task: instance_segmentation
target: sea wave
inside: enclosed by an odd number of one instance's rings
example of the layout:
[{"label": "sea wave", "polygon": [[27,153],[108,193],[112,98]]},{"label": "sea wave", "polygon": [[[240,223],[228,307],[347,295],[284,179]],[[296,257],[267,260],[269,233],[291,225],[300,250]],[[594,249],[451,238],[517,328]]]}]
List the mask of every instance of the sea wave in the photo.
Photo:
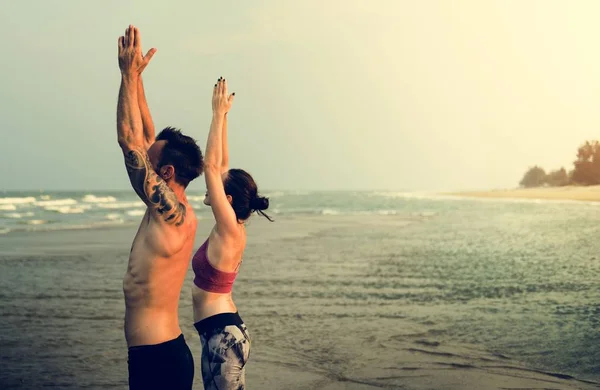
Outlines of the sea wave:
[{"label": "sea wave", "polygon": [[22,223],[29,225],[43,225],[48,223],[50,221],[46,220],[27,220],[29,221],[25,221]]},{"label": "sea wave", "polygon": [[446,196],[433,193],[423,192],[374,192],[367,195],[370,197],[380,197],[398,199],[398,198],[411,199],[444,200],[449,198]]},{"label": "sea wave", "polygon": [[40,207],[50,207],[65,206],[74,205],[78,203],[75,199],[69,198],[64,199],[50,200],[36,201],[35,200],[34,205]]},{"label": "sea wave", "polygon": [[90,203],[110,203],[118,201],[115,197],[111,196],[98,197],[98,196],[91,194],[86,194],[82,199],[83,202]]},{"label": "sea wave", "polygon": [[34,213],[32,212],[27,212],[25,213],[7,213],[6,212],[5,217],[15,219],[19,219],[25,217],[30,217],[34,215]]},{"label": "sea wave", "polygon": [[11,205],[20,204],[32,203],[36,201],[37,200],[33,197],[24,197],[18,198],[12,197],[9,197],[5,198],[0,198],[0,205],[13,204]]},{"label": "sea wave", "polygon": [[84,211],[90,208],[88,207],[82,206],[78,207],[64,206],[51,206],[49,207],[44,207],[45,210],[49,211],[53,211],[57,212],[61,214],[80,214],[86,212]]},{"label": "sea wave", "polygon": [[146,210],[130,210],[126,212],[127,215],[132,216],[143,216],[145,214]]}]

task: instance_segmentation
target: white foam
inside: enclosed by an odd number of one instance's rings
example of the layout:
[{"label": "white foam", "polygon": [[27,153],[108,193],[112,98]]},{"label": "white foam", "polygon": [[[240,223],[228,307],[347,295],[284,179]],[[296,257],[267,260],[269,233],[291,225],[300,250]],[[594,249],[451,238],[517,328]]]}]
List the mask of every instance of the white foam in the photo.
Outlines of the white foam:
[{"label": "white foam", "polygon": [[131,210],[126,212],[126,214],[130,216],[143,216],[145,214],[146,210]]},{"label": "white foam", "polygon": [[83,202],[92,203],[110,203],[118,201],[115,197],[111,196],[99,197],[92,194],[86,194],[82,199]]},{"label": "white foam", "polygon": [[24,197],[22,198],[0,198],[0,205],[5,204],[24,204],[36,202],[34,197]]},{"label": "white foam", "polygon": [[0,210],[5,211],[12,211],[16,210],[16,206],[13,204],[0,204]]},{"label": "white foam", "polygon": [[446,197],[442,195],[432,193],[422,192],[375,192],[368,195],[369,196],[376,196],[390,198],[394,198],[417,199],[432,199],[430,200],[439,199],[445,199]]},{"label": "white foam", "polygon": [[30,225],[40,225],[45,224],[49,221],[45,220],[32,220],[25,222]]},{"label": "white foam", "polygon": [[113,220],[113,221],[122,219],[120,214],[112,213],[111,214],[107,214],[106,217],[109,220]]},{"label": "white foam", "polygon": [[74,199],[69,198],[65,199],[50,200],[42,201],[38,201],[33,204],[37,205],[35,206],[44,207],[67,206],[77,204],[77,201]]},{"label": "white foam", "polygon": [[0,234],[6,234],[10,232],[11,230],[7,228],[0,228]]},{"label": "white foam", "polygon": [[44,200],[48,200],[52,198],[51,197],[50,195],[42,195],[41,194],[40,199]]},{"label": "white foam", "polygon": [[187,198],[189,201],[202,202],[204,200],[205,196],[187,196]]},{"label": "white foam", "polygon": [[34,215],[34,213],[32,212],[29,212],[25,213],[8,213],[4,215],[8,218],[12,218],[19,219],[25,217],[30,217]]},{"label": "white foam", "polygon": [[397,213],[397,211],[395,210],[379,210],[378,209],[377,214],[382,215],[396,215]]},{"label": "white foam", "polygon": [[323,209],[322,211],[321,209],[321,214],[324,215],[339,215],[340,213],[339,211],[331,209]]},{"label": "white foam", "polygon": [[50,211],[55,211],[62,214],[77,214],[84,213],[86,208],[82,206],[82,207],[59,206],[58,206],[52,206],[48,207],[45,207],[45,210]]}]

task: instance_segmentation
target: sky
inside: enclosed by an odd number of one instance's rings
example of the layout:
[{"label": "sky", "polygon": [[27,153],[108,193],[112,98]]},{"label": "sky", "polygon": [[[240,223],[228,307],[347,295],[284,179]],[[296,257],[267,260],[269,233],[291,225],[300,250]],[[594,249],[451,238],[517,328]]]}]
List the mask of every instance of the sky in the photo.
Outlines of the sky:
[{"label": "sky", "polygon": [[[144,73],[145,90],[157,130],[173,125],[197,140],[204,151],[211,115],[210,96],[215,79],[224,75],[236,97],[229,119],[230,165],[251,172],[261,189],[294,190],[380,190],[445,191],[515,187],[529,166],[539,165],[548,170],[571,167],[578,146],[586,140],[600,138],[600,65],[600,2],[593,1],[381,0],[274,0],[229,2],[177,1],[1,1],[0,5],[0,30],[3,40],[0,58],[0,163],[6,172],[0,190],[113,190],[130,188],[116,136],[116,107],[120,76],[117,60],[117,39],[131,22],[141,30],[144,53],[153,46],[159,49]],[[201,192],[205,187],[202,177],[190,185]]]}]

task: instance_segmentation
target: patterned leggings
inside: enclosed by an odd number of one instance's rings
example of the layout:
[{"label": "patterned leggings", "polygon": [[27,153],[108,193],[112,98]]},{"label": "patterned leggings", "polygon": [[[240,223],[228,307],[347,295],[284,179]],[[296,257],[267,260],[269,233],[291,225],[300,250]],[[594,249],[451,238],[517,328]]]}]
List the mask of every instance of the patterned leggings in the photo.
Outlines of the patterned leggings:
[{"label": "patterned leggings", "polygon": [[249,358],[251,340],[246,327],[238,313],[222,313],[207,318],[194,324],[199,333],[202,346],[201,367],[203,381],[205,390],[243,390],[245,386],[245,366]]}]

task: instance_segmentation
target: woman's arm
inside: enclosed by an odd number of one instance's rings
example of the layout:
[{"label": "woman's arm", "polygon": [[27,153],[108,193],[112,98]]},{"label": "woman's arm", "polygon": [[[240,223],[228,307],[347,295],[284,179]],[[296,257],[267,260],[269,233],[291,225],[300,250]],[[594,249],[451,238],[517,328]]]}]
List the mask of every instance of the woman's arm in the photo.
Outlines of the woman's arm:
[{"label": "woman's arm", "polygon": [[228,129],[227,123],[228,125],[227,111],[223,117],[222,134],[222,154],[221,169],[221,173],[226,173],[229,169],[229,161],[228,142],[227,128]]},{"label": "woman's arm", "polygon": [[228,95],[226,80],[220,78],[214,88],[213,93],[212,102],[213,114],[206,147],[204,162],[204,174],[212,210],[217,223],[217,231],[221,234],[225,234],[230,233],[235,234],[238,222],[235,213],[225,192],[223,183],[223,179],[221,170],[223,162],[223,126],[225,122],[225,117],[233,102],[234,94]]}]

